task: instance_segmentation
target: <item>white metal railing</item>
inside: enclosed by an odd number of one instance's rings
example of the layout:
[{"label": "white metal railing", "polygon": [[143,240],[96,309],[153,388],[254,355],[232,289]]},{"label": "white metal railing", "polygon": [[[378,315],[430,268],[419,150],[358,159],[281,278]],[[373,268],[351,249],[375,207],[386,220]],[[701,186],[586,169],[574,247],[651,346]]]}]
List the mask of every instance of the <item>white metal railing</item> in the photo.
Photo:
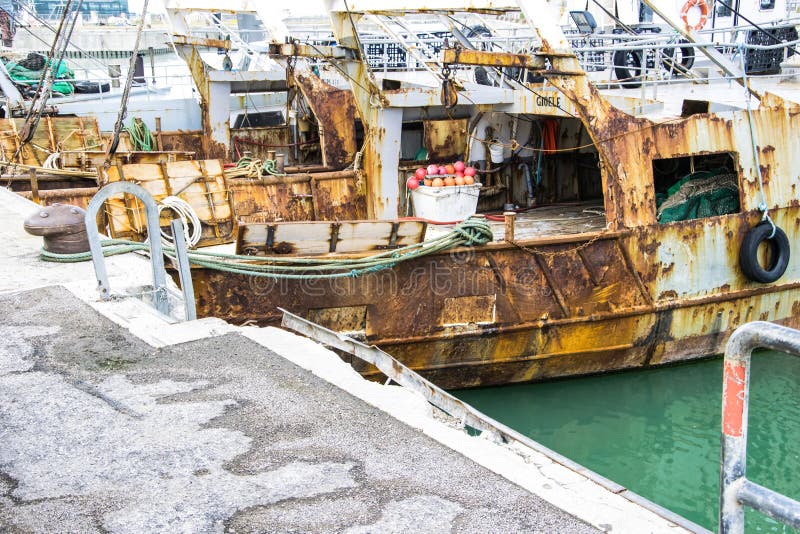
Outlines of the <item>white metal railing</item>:
[{"label": "white metal railing", "polygon": [[[566,29],[565,33],[584,70],[592,74],[593,83],[636,87],[654,83],[682,84],[694,78],[689,69],[683,67],[680,60],[688,53],[700,58],[697,47],[708,45],[687,43],[673,32],[647,31],[634,35],[614,33],[602,30],[589,35],[577,33],[574,29]],[[439,60],[446,40],[451,44],[457,42],[448,26],[441,21],[413,26],[390,17],[385,17],[382,23],[364,24],[369,30],[359,34],[369,66],[376,71],[430,72]],[[461,26],[460,31],[475,30],[476,34],[468,38],[479,49],[520,53],[536,49],[540,44],[538,38],[529,27],[493,19],[475,16],[467,23],[448,17]],[[185,64],[181,60],[172,65],[157,64],[154,72],[145,56],[144,78],[149,86],[174,88],[191,92],[193,82]],[[770,51],[800,44],[799,39],[787,43],[777,44],[740,44],[732,42],[718,45],[718,49],[732,56],[740,51]],[[192,35],[251,34],[264,32],[260,29],[241,30],[222,24],[208,24],[211,19],[205,19],[205,25],[191,27]],[[74,67],[76,79],[104,83],[112,82],[105,70],[107,66],[95,59],[87,58],[90,63],[100,67]],[[330,30],[317,24],[293,29],[294,34],[316,44],[334,44]],[[258,56],[262,53],[240,37],[232,37],[232,51]],[[504,69],[495,78],[525,81],[531,79],[524,70]],[[696,32],[712,36],[752,30],[752,26],[742,25],[738,27]],[[796,18],[763,25],[768,30],[800,20]],[[619,64],[626,54],[635,56],[631,65]],[[706,81],[728,78],[712,74],[703,76]],[[471,68],[454,68],[456,74],[470,72]],[[120,77],[125,76],[126,65],[120,67]],[[620,77],[620,72],[627,72],[630,76]],[[319,66],[322,62],[311,60],[312,64]],[[392,31],[387,34],[386,26],[391,26]]]},{"label": "white metal railing", "polygon": [[720,462],[719,529],[720,534],[737,534],[745,532],[745,507],[748,506],[772,518],[796,529],[800,528],[800,502],[748,480],[746,474],[749,392],[751,355],[754,349],[766,348],[800,357],[800,331],[766,322],[758,321],[744,324],[732,334],[726,346],[724,361],[723,378],[721,439],[722,449]]},{"label": "white metal railing", "polygon": [[[567,31],[566,36],[584,69],[588,72],[608,70],[618,66],[614,61],[614,54],[621,50],[641,53],[643,62],[647,62],[647,70],[652,74],[660,70],[657,57],[670,66],[669,55],[675,55],[677,49],[693,51],[695,57],[701,56],[695,49],[709,45],[705,43],[689,43],[673,32],[650,32],[633,35],[618,33],[596,33],[587,35]],[[369,66],[376,71],[414,71],[427,70],[431,61],[437,61],[446,39],[452,44],[456,41],[449,30],[421,32],[413,35],[406,31],[394,31],[395,36],[377,32],[359,34]],[[508,35],[479,35],[470,37],[470,41],[479,49],[520,53],[537,48],[540,44],[536,36],[519,32]],[[731,42],[722,42],[712,45],[731,56],[741,49],[748,51],[764,51],[800,45],[800,39],[784,43],[767,45]],[[749,25],[721,30],[705,30],[697,33],[718,36],[724,32],[732,34],[738,31],[741,39],[743,30],[753,30]],[[768,31],[777,27],[786,27],[790,21],[761,26]],[[381,29],[381,25],[376,24],[374,28]],[[639,69],[645,69],[644,64]]]}]

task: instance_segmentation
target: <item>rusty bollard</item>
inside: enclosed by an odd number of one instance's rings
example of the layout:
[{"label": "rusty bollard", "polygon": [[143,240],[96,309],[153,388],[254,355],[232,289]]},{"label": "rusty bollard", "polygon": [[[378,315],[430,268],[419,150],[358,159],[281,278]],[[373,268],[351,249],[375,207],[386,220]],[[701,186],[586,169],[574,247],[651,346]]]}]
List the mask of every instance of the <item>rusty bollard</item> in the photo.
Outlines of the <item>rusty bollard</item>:
[{"label": "rusty bollard", "polygon": [[505,241],[510,242],[514,241],[515,223],[516,212],[504,212],[505,232]]},{"label": "rusty bollard", "polygon": [[61,254],[67,254],[85,252],[89,251],[89,244],[84,219],[85,212],[81,207],[56,203],[38,210],[24,221],[24,228],[28,234],[44,237],[44,249],[49,252]]}]

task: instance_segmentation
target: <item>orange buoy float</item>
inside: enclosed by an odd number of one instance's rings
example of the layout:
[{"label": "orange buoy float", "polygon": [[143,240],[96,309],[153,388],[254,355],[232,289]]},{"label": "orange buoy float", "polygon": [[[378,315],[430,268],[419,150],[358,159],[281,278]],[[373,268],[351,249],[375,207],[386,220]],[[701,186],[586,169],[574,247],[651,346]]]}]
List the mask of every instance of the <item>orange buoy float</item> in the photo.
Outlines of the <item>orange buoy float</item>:
[{"label": "orange buoy float", "polygon": [[[680,17],[686,26],[687,31],[690,30],[699,30],[703,28],[708,20],[709,8],[708,4],[706,0],[688,0],[683,6],[680,13]],[[695,6],[699,8],[701,15],[699,21],[693,26],[690,25],[688,21],[688,13],[691,8]]]}]

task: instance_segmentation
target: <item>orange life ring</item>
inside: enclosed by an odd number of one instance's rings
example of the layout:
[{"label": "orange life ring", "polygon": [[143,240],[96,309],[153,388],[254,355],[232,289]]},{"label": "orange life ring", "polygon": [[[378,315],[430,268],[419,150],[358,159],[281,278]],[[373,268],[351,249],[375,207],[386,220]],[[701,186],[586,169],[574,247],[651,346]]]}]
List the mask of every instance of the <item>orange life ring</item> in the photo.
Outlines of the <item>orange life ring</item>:
[{"label": "orange life ring", "polygon": [[[683,6],[680,13],[680,17],[686,26],[686,30],[699,30],[703,28],[708,20],[709,8],[707,0],[688,0]],[[695,6],[699,7],[701,14],[700,19],[696,25],[690,26],[688,22],[688,11]]]}]

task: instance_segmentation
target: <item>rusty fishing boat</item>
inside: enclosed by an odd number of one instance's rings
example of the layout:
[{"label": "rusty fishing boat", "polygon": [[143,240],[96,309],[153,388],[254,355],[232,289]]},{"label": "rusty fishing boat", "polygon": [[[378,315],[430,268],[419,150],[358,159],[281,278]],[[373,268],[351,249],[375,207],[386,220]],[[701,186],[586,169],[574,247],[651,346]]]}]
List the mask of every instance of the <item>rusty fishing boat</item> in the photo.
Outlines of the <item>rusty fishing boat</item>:
[{"label": "rusty fishing boat", "polygon": [[[280,306],[332,329],[353,334],[388,351],[416,371],[447,388],[530,381],[667,364],[719,353],[730,332],[745,321],[766,320],[798,327],[800,264],[791,250],[799,229],[798,206],[800,104],[790,96],[793,85],[756,80],[713,48],[696,45],[723,74],[719,82],[674,84],[669,103],[599,88],[590,79],[545,2],[523,0],[519,2],[478,1],[457,8],[443,3],[328,2],[336,46],[275,43],[272,54],[285,58],[311,57],[334,63],[349,81],[365,136],[363,159],[368,216],[394,222],[408,210],[404,186],[408,173],[420,164],[411,160],[424,138],[430,161],[455,156],[483,164],[481,206],[487,210],[509,204],[537,207],[517,213],[515,224],[496,224],[494,242],[435,253],[363,276],[304,280],[265,278],[198,267],[192,271],[199,314],[240,322],[277,323]],[[418,72],[377,72],[367,64],[358,27],[364,20],[391,29],[397,19],[412,12],[448,19],[455,13],[516,16],[532,28],[535,40],[523,52],[500,52],[493,48],[444,42],[437,58],[418,57]],[[266,263],[279,254],[303,255],[302,241],[274,240],[283,223],[240,224],[238,250]],[[341,224],[333,222],[318,239],[329,246],[327,257],[352,257],[371,253],[336,252]],[[498,73],[499,84],[475,83],[476,69]],[[691,47],[701,39],[675,24]],[[496,145],[502,145],[503,157],[489,158]],[[361,367],[363,374],[376,376],[377,370]],[[406,50],[420,49],[406,41]]]},{"label": "rusty fishing boat", "polygon": [[[789,77],[754,76],[745,59],[751,51],[779,50],[784,58],[790,44],[737,44],[739,64],[709,44],[709,38],[646,0],[675,30],[662,38],[565,35],[546,1],[474,1],[456,7],[445,2],[328,1],[333,39],[276,39],[267,51],[290,72],[282,83],[270,75],[209,68],[199,49],[231,46],[227,41],[194,35],[177,21],[174,42],[189,65],[201,98],[203,158],[227,157],[239,138],[230,124],[230,96],[270,88],[302,95],[315,122],[323,172],[339,173],[316,179],[308,168],[248,178],[238,193],[216,160],[112,166],[108,180],[151,181],[162,196],[179,183],[193,188],[208,205],[203,220],[209,244],[235,240],[244,265],[269,266],[288,258],[345,262],[384,254],[451,232],[463,232],[463,227],[438,227],[402,217],[415,211],[404,184],[418,166],[461,159],[478,167],[482,185],[477,207],[491,224],[492,241],[436,251],[351,276],[260,276],[254,271],[193,265],[192,274],[198,316],[217,316],[236,323],[278,324],[280,307],[383,348],[422,375],[447,388],[505,384],[668,364],[719,353],[729,334],[741,323],[757,319],[798,327],[800,265],[790,249],[797,240],[798,128],[800,109],[796,84]],[[620,52],[640,58],[630,63],[622,80],[601,79],[592,65],[598,53],[610,60]],[[253,142],[253,147],[294,152],[305,139],[296,120],[282,124],[280,141]],[[140,234],[145,226],[124,197],[114,220]],[[691,68],[676,59],[676,48],[691,49],[699,59]],[[167,13],[174,19],[186,5],[167,1]],[[605,71],[620,78],[619,61],[609,61]],[[378,371],[353,361],[362,374],[378,378]],[[581,43],[597,38],[610,44],[581,48]],[[231,10],[254,11],[243,1],[230,4]],[[327,149],[339,168],[325,166]],[[230,222],[220,240],[220,222]]]}]

